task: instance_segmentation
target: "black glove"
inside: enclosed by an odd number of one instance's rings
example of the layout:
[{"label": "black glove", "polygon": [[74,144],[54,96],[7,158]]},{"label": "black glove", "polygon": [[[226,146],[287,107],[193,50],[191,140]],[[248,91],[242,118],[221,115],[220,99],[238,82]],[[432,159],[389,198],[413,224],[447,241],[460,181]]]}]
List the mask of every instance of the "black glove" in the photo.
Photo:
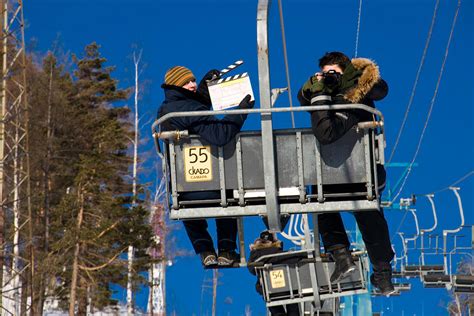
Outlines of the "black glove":
[{"label": "black glove", "polygon": [[212,79],[212,80],[219,79],[220,77],[220,71],[216,69],[211,69],[213,70],[208,71],[204,76],[202,80],[203,81],[208,81]]},{"label": "black glove", "polygon": [[238,106],[238,108],[243,109],[252,109],[254,107],[255,101],[256,100],[250,101],[252,96],[248,94],[242,99]]},{"label": "black glove", "polygon": [[211,105],[211,100],[209,94],[207,83],[208,81],[212,79],[216,79],[220,78],[220,71],[215,69],[211,69],[213,70],[208,71],[204,77],[201,80],[197,88],[197,93],[200,99],[200,102],[206,105]]}]

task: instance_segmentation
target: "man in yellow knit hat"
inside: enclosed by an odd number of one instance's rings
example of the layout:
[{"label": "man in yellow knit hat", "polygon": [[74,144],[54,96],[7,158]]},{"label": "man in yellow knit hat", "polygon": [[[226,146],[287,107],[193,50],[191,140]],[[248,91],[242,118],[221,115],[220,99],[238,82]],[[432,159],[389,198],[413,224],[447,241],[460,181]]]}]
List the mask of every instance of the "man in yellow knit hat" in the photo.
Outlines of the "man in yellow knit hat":
[{"label": "man in yellow knit hat", "polygon": [[[158,112],[158,118],[168,113],[174,112],[197,111],[206,111],[212,108],[206,81],[218,78],[221,73],[217,70],[210,70],[197,86],[195,76],[188,68],[181,66],[176,66],[171,68],[166,72],[163,86],[165,98]],[[204,267],[223,266],[230,266],[239,261],[239,256],[236,252],[237,224],[236,219],[223,218],[216,219],[217,235],[217,242],[218,256],[216,253],[212,239],[208,232],[206,220],[183,220],[184,225],[196,254],[199,254]],[[188,130],[190,134],[199,135],[202,139],[215,146],[222,146],[231,141],[240,130],[246,118],[246,114],[240,115],[227,115],[220,119],[210,116],[174,117],[163,123],[161,131],[172,130]],[[201,191],[199,192],[188,192],[180,194],[180,200],[220,199],[220,191]],[[247,95],[239,104],[239,109],[251,109],[254,105],[254,101],[250,101],[251,96]]]}]

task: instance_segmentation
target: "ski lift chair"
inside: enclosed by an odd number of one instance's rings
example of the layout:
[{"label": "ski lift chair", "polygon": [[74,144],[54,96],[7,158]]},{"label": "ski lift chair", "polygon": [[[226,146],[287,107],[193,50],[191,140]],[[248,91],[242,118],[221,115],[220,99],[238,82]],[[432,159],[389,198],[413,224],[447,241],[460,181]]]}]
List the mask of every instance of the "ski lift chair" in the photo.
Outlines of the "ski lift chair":
[{"label": "ski lift chair", "polygon": [[[263,297],[269,307],[273,306],[308,302],[321,301],[321,311],[325,311],[324,307],[327,300],[332,300],[339,297],[367,292],[367,283],[364,275],[367,268],[368,262],[362,257],[354,257],[357,268],[352,274],[337,283],[332,284],[329,280],[335,265],[328,257],[323,256],[321,261],[314,260],[317,256],[314,252],[308,256],[308,251],[304,250],[298,251],[290,251],[261,257],[253,263],[258,279],[263,291]],[[268,259],[272,259],[271,263],[265,263]],[[299,258],[296,262],[294,258]]]},{"label": "ski lift chair", "polygon": [[[163,173],[169,177],[170,218],[175,220],[215,218],[238,218],[241,261],[240,267],[245,265],[245,257],[242,218],[248,216],[258,216],[267,217],[270,230],[281,231],[281,215],[349,211],[367,211],[380,209],[380,198],[377,176],[377,166],[384,164],[385,139],[382,113],[374,108],[360,104],[349,104],[279,108],[272,108],[268,58],[267,21],[269,0],[259,0],[257,15],[257,34],[259,77],[260,109],[209,111],[169,113],[157,120],[152,127],[158,150],[163,162]],[[335,306],[337,297],[349,293],[355,294],[366,290],[366,267],[359,259],[359,270],[348,283],[332,285],[327,281],[334,264],[324,261],[319,253],[319,234],[314,224],[314,247],[303,250],[306,262],[300,267],[282,267],[277,269],[285,272],[285,285],[282,289],[269,287],[264,290],[269,301],[266,306],[279,305],[282,301],[306,303],[319,314],[326,303]],[[288,112],[353,109],[367,111],[373,115],[374,121],[360,123],[335,142],[328,145],[320,145],[310,129],[273,130],[272,114],[278,112]],[[212,146],[196,135],[188,135],[188,131],[160,131],[160,124],[173,117],[231,114],[254,114],[261,114],[261,131],[240,132],[235,140],[223,146]],[[219,198],[214,199],[183,201],[180,197],[184,192],[215,191],[221,192]],[[262,266],[260,272],[265,284],[272,284],[267,282],[274,268]],[[310,238],[309,227],[305,232],[305,238]],[[316,191],[309,191],[312,186]]]}]

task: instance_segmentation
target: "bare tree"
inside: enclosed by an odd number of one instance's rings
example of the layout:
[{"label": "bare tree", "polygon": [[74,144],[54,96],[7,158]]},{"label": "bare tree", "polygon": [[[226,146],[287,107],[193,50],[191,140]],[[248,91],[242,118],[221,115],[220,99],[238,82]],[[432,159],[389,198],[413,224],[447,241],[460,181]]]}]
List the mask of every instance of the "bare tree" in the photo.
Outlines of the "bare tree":
[{"label": "bare tree", "polygon": [[[457,293],[453,291],[451,294],[452,301],[447,305],[447,308],[449,315],[457,316],[460,315],[471,315],[474,310],[474,296],[469,293]],[[458,265],[456,274],[460,275],[468,275],[472,276],[474,272],[472,257],[468,257],[463,259]]]},{"label": "bare tree", "polygon": [[[133,53],[134,71],[135,78],[134,101],[134,128],[133,151],[133,160],[132,183],[132,194],[133,194],[131,210],[132,212],[137,202],[137,178],[138,156],[138,141],[139,117],[138,108],[139,86],[139,65],[141,60],[142,52],[141,50],[138,54],[138,56],[136,52]],[[134,250],[133,246],[131,244],[128,248],[128,267],[127,290],[127,311],[128,315],[134,315],[133,292],[133,285],[132,280],[133,272]]]}]

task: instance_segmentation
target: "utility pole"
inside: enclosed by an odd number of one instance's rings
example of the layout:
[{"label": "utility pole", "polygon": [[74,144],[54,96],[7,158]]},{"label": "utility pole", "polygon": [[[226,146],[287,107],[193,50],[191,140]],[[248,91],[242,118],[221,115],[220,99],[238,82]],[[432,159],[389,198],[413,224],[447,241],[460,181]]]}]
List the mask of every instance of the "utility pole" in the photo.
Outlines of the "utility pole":
[{"label": "utility pole", "polygon": [[[0,95],[1,118],[0,123],[0,260],[2,283],[2,292],[6,294],[1,297],[2,314],[20,314],[21,310],[21,289],[28,290],[31,296],[30,303],[34,301],[33,293],[34,255],[32,245],[32,231],[29,174],[28,137],[28,105],[26,83],[26,61],[24,28],[23,5],[22,0],[0,0],[2,39],[1,49],[2,67],[2,79]],[[24,237],[20,234],[23,227],[28,228],[28,242],[25,243],[29,254],[21,254],[19,245]],[[24,274],[23,280],[27,280],[28,288],[22,286],[20,276],[25,271],[29,271],[28,275]],[[7,253],[7,249],[13,249],[13,253]],[[11,232],[12,236],[6,235],[5,232]],[[35,314],[35,310],[31,310],[31,314]]]}]

